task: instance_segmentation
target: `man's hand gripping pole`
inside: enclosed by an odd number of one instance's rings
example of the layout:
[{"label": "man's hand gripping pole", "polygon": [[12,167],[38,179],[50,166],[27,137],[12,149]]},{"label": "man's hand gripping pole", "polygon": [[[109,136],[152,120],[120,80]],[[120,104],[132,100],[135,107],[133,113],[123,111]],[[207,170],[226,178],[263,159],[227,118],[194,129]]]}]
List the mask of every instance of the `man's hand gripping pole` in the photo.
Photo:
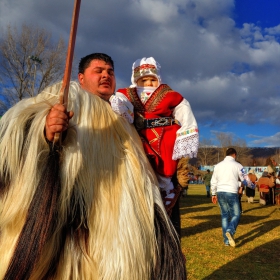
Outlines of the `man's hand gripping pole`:
[{"label": "man's hand gripping pole", "polygon": [[[77,31],[79,14],[80,8],[81,0],[75,0],[72,18],[71,30],[70,33],[66,62],[63,80],[62,82],[62,86],[59,95],[59,103],[65,106],[66,110],[67,110],[68,97],[72,66],[76,36]],[[61,143],[61,133],[56,133],[54,137],[54,144],[58,144],[60,147]]]}]

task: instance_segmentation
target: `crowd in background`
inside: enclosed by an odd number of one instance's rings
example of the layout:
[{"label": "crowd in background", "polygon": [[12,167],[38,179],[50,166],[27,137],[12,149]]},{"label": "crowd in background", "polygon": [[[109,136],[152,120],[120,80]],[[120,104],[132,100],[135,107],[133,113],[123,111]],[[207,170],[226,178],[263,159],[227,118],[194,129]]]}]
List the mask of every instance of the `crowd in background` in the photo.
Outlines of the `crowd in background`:
[{"label": "crowd in background", "polygon": [[[276,161],[272,157],[268,157],[265,166],[244,166],[245,171],[248,175],[250,179],[255,185],[255,189],[250,188],[246,187],[241,195],[245,194],[247,199],[247,203],[254,203],[255,201],[256,191],[258,191],[260,196],[259,203],[262,205],[273,205],[275,204],[280,205],[280,168]],[[206,188],[206,196],[210,198],[209,191],[209,177],[211,180],[211,176],[215,166],[199,166],[197,169],[199,172],[189,172],[189,184],[204,184]]]}]

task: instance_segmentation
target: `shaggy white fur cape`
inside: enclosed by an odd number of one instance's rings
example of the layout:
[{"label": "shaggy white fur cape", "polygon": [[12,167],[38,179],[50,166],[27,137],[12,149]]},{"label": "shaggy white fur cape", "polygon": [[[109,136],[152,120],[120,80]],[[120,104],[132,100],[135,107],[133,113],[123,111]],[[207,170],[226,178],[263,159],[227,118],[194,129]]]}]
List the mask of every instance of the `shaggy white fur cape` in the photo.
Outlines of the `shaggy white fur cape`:
[{"label": "shaggy white fur cape", "polygon": [[[181,260],[180,269],[184,266],[178,238],[164,209],[155,177],[152,169],[145,156],[137,132],[127,121],[113,112],[107,102],[81,89],[77,83],[72,82],[69,91],[68,110],[72,110],[74,114],[62,144],[59,166],[59,174],[61,189],[58,201],[56,223],[51,235],[43,246],[40,257],[34,264],[31,274],[25,279],[78,279],[117,280],[179,279],[171,271],[163,273],[165,264],[172,259]],[[26,220],[27,214],[37,186],[43,175],[43,167],[47,164],[50,148],[44,137],[45,118],[51,107],[58,102],[58,94],[61,84],[57,84],[46,89],[36,97],[19,102],[4,115],[0,122],[0,261],[0,279],[4,279],[17,245],[19,237]],[[169,244],[161,244],[168,239],[172,244],[173,256],[163,256],[165,248]],[[79,224],[74,227],[68,227],[69,217],[79,216]],[[78,228],[84,228],[87,233],[85,238],[77,238],[74,230]],[[51,268],[54,255],[60,256],[55,268]],[[162,219],[158,224],[155,209],[159,212]],[[26,240],[31,243],[37,240]],[[168,235],[167,239],[161,236]]]}]

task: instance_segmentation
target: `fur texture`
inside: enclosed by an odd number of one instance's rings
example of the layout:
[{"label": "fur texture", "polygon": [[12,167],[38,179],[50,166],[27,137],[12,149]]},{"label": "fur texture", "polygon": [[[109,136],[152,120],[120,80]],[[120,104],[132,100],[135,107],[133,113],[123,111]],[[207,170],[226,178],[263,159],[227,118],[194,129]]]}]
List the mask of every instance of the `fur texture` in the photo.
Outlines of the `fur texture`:
[{"label": "fur texture", "polygon": [[189,171],[188,166],[189,158],[182,158],[178,161],[177,170],[177,176],[178,182],[182,187],[186,187],[188,185],[189,179],[188,175]]},{"label": "fur texture", "polygon": [[[56,218],[51,230],[43,244],[40,253],[33,265],[32,272],[23,279],[52,279],[67,280],[86,279],[94,280],[167,279],[177,271],[179,279],[185,279],[185,266],[178,238],[164,209],[153,170],[147,160],[137,133],[133,127],[111,110],[110,105],[101,99],[80,89],[79,84],[71,83],[68,110],[74,111],[60,154],[59,173],[61,190],[56,205]],[[21,101],[4,115],[0,123],[0,181],[0,257],[1,261],[0,279],[4,279],[13,258],[19,269],[23,269],[17,257],[19,237],[30,215],[36,221],[37,213],[29,212],[38,187],[42,184],[42,180],[50,181],[50,178],[44,178],[44,169],[49,163],[49,147],[44,138],[45,118],[52,105],[58,102],[57,94],[59,91],[60,83],[44,90],[38,97]],[[171,258],[171,251],[178,264],[171,268],[160,258]],[[36,246],[36,238],[25,242]],[[25,248],[20,248],[23,253],[21,259],[25,256]]]}]

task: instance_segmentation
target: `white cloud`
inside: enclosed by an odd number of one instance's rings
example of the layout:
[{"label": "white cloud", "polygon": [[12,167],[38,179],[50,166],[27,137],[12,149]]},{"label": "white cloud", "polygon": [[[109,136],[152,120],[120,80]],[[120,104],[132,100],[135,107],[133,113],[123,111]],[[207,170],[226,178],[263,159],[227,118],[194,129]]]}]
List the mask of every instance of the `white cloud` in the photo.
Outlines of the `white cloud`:
[{"label": "white cloud", "polygon": [[[129,86],[130,80],[132,63],[137,59],[146,56],[154,56],[162,66],[162,75],[164,79],[171,87],[180,92],[189,100],[198,120],[201,125],[207,124],[210,118],[212,125],[221,124],[221,120],[247,123],[262,122],[268,121],[278,126],[280,117],[279,100],[280,47],[279,43],[280,25],[264,29],[254,24],[245,23],[241,29],[237,28],[233,19],[234,0],[113,0],[101,0],[97,1],[82,1],[81,6],[75,56],[79,58],[92,52],[105,52],[112,56],[115,62],[118,87]],[[24,22],[33,24],[51,31],[55,39],[62,35],[67,43],[71,20],[74,1],[60,0],[39,1],[35,0],[0,0],[0,21],[1,27],[5,27],[8,23],[20,25]]]},{"label": "white cloud", "polygon": [[274,41],[263,41],[261,42],[256,42],[254,45],[254,49],[250,49],[250,54],[252,62],[252,64],[260,65],[269,64],[276,64],[277,67],[277,63],[275,63],[275,56],[280,56],[280,46],[278,42]]},{"label": "white cloud", "polygon": [[265,28],[265,32],[266,32],[271,35],[279,35],[280,33],[280,24],[276,26],[271,28]]},{"label": "white cloud", "polygon": [[152,21],[157,24],[163,24],[170,21],[173,18],[177,16],[177,10],[176,1],[172,1],[152,0],[154,1],[148,0],[140,0],[136,1],[132,1],[136,4],[132,6],[131,7],[130,11],[135,13],[135,15],[140,14],[149,21]]},{"label": "white cloud", "polygon": [[262,146],[264,143],[266,147],[279,147],[280,139],[280,132],[279,132],[275,134],[270,136],[265,136],[249,135],[250,138],[256,138],[256,139],[251,141],[251,145],[254,146]]}]

